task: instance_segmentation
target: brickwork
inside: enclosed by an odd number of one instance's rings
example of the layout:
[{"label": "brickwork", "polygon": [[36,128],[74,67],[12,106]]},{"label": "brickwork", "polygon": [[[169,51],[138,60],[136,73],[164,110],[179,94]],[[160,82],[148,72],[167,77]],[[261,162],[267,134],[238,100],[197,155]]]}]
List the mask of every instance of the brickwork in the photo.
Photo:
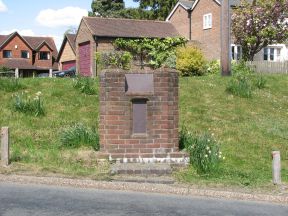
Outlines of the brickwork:
[{"label": "brickwork", "polygon": [[87,24],[82,20],[79,27],[78,33],[76,39],[76,66],[78,73],[82,74],[81,73],[81,71],[79,71],[79,44],[81,44],[90,41],[90,72],[94,78],[96,75],[96,66],[95,57],[96,47],[96,43],[92,35],[92,34],[87,26]]},{"label": "brickwork", "polygon": [[[198,40],[202,45],[202,49],[207,59],[211,60],[216,59],[220,59],[221,48],[220,33],[220,26],[221,8],[219,4],[212,0],[200,0],[194,9],[192,13],[192,40]],[[203,15],[207,14],[212,13],[212,29],[203,29]]]},{"label": "brickwork", "polygon": [[180,34],[182,36],[186,38],[187,39],[189,39],[189,35],[190,31],[189,32],[190,24],[190,19],[188,15],[189,15],[187,11],[180,5],[179,5],[172,16],[171,17],[169,21],[170,22],[171,22]]},{"label": "brickwork", "polygon": [[[52,60],[53,60],[52,56],[52,52],[47,45],[43,45],[45,46],[42,46],[38,52],[36,53],[35,62],[34,64],[40,67],[42,67],[47,68],[52,67]],[[50,59],[45,60],[41,60],[39,59],[40,53],[41,52],[49,52],[50,56]]]},{"label": "brickwork", "polygon": [[[105,71],[100,77],[100,123],[99,127],[101,151],[108,156],[110,160],[118,160],[122,162],[183,162],[185,159],[184,155],[178,152],[178,123],[179,119],[178,102],[178,74],[174,71],[164,71],[160,70],[154,71],[142,71],[138,70],[128,74],[153,74],[154,86],[154,93],[138,95],[125,93],[125,71]],[[133,134],[132,125],[132,100],[136,98],[143,98],[147,99],[147,132],[141,135]]]},{"label": "brickwork", "polygon": [[[5,47],[1,48],[0,53],[0,64],[4,64],[6,60],[7,59],[3,58],[3,50],[11,50],[12,52],[12,58],[21,58],[21,51],[28,51],[29,53],[29,59],[24,59],[32,65],[32,51],[30,47],[25,44],[21,38],[17,35],[10,41],[9,41]],[[14,47],[17,46],[17,48]]]}]

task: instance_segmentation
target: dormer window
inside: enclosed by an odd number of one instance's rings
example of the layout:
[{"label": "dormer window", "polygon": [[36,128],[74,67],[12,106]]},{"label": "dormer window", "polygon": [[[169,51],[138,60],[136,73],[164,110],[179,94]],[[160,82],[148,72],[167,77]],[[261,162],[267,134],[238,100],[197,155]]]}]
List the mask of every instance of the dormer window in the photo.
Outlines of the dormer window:
[{"label": "dormer window", "polygon": [[12,51],[10,50],[3,50],[3,58],[12,58]]},{"label": "dormer window", "polygon": [[203,15],[203,29],[211,29],[212,27],[212,13],[207,14]]},{"label": "dormer window", "polygon": [[43,52],[40,52],[39,55],[39,60],[49,60],[50,58],[50,52],[45,52],[47,51]]},{"label": "dormer window", "polygon": [[21,58],[28,59],[29,59],[30,55],[29,57],[29,52],[27,51],[21,51]]}]

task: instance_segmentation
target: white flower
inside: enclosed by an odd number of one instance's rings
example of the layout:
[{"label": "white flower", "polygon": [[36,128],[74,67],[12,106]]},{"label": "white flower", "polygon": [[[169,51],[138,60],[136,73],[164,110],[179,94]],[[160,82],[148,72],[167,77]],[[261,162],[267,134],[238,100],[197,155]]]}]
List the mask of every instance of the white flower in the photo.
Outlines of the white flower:
[{"label": "white flower", "polygon": [[221,158],[224,160],[225,160],[225,157]]},{"label": "white flower", "polygon": [[211,135],[214,136],[216,134],[212,133]]},{"label": "white flower", "polygon": [[211,150],[209,150],[208,153],[211,154]]},{"label": "white flower", "polygon": [[40,92],[39,90],[36,94],[37,96],[41,96],[42,94],[41,90]]},{"label": "white flower", "polygon": [[219,154],[220,155],[223,153],[220,151]]},{"label": "white flower", "polygon": [[210,139],[208,139],[208,142],[210,142]]},{"label": "white flower", "polygon": [[208,156],[206,153],[205,157],[207,158]]},{"label": "white flower", "polygon": [[39,100],[39,97],[37,96],[33,99],[35,100]]},{"label": "white flower", "polygon": [[206,150],[210,150],[210,147],[208,146],[207,145]]},{"label": "white flower", "polygon": [[219,159],[223,158],[221,157],[223,156],[219,155]]}]

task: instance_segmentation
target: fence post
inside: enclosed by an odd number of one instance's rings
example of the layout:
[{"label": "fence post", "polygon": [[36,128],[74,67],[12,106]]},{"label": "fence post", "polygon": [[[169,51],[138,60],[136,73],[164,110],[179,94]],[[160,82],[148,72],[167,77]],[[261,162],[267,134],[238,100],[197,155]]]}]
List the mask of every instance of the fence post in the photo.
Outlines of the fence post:
[{"label": "fence post", "polygon": [[19,77],[19,69],[17,67],[15,70],[15,78],[18,79]]},{"label": "fence post", "polygon": [[9,128],[7,127],[2,127],[1,130],[1,166],[6,167],[9,165]]},{"label": "fence post", "polygon": [[281,166],[280,151],[272,151],[272,170],[273,180],[273,184],[277,185],[280,184],[281,184]]},{"label": "fence post", "polygon": [[51,69],[49,69],[49,77],[52,78],[53,76],[52,72],[54,71]]}]

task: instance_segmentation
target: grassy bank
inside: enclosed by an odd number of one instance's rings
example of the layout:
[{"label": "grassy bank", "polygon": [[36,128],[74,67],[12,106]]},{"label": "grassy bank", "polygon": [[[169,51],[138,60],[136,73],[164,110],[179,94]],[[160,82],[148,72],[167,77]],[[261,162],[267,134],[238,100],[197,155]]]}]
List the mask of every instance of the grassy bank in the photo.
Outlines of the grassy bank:
[{"label": "grassy bank", "polygon": [[[225,90],[228,79],[217,76],[212,76],[185,78],[180,78],[180,124],[187,126],[190,130],[198,132],[210,131],[221,144],[221,149],[226,159],[221,164],[218,171],[208,176],[198,176],[192,166],[176,174],[178,179],[185,182],[208,183],[219,183],[227,185],[266,186],[271,180],[271,150],[281,150],[282,156],[283,180],[288,182],[288,76],[280,75],[267,76],[267,87],[261,90],[256,90],[252,98],[242,98],[230,95]],[[98,164],[96,160],[98,154],[91,148],[83,146],[79,149],[65,148],[61,147],[60,134],[64,129],[76,123],[82,123],[90,127],[96,127],[98,120],[98,95],[85,95],[73,87],[71,79],[24,79],[20,81],[25,87],[17,92],[27,91],[31,95],[41,90],[46,116],[38,117],[12,111],[11,105],[13,92],[8,92],[0,89],[0,126],[7,126],[11,127],[12,153],[12,171],[23,172],[33,169],[36,174],[44,172],[62,174],[72,176],[87,176],[98,179],[107,177],[108,164]]]}]

